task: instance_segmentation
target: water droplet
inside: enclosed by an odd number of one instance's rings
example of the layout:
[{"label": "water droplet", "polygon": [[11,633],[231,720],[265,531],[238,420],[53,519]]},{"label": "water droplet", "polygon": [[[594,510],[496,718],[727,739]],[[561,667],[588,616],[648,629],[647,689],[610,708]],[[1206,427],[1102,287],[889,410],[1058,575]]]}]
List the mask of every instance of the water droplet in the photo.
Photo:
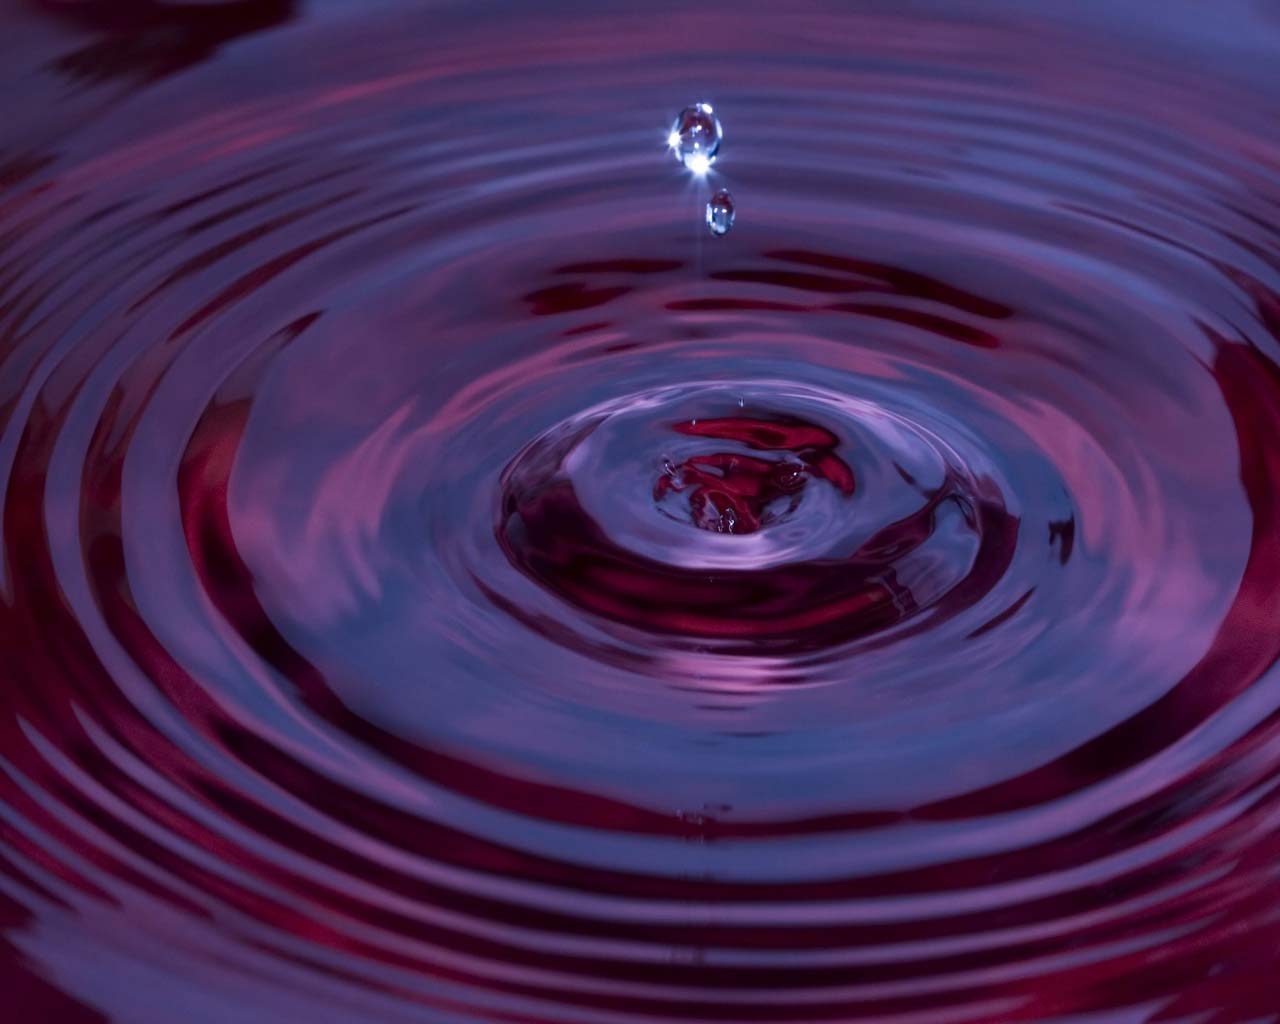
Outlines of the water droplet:
[{"label": "water droplet", "polygon": [[720,236],[726,235],[733,225],[735,217],[735,206],[733,198],[727,190],[721,189],[714,194],[708,202],[706,208],[706,224],[713,235]]},{"label": "water droplet", "polygon": [[668,146],[684,166],[698,174],[705,174],[716,160],[723,137],[721,125],[710,104],[699,102],[682,110],[673,123],[668,138]]}]

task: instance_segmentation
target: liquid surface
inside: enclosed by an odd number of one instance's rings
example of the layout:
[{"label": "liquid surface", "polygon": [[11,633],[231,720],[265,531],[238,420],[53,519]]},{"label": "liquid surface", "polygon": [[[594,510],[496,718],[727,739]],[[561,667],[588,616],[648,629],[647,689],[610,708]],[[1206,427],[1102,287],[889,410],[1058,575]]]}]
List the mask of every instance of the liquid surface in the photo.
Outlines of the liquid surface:
[{"label": "liquid surface", "polygon": [[[662,5],[5,1],[0,166],[0,991],[13,1020],[101,1024],[816,1022],[1239,1022],[1280,1020],[1274,957],[1280,942],[1280,366],[1279,6],[1271,2],[940,2]],[[667,118],[699,96],[730,120],[731,146],[701,182],[665,152]],[[704,206],[728,186],[745,214],[726,238],[708,238]]]}]

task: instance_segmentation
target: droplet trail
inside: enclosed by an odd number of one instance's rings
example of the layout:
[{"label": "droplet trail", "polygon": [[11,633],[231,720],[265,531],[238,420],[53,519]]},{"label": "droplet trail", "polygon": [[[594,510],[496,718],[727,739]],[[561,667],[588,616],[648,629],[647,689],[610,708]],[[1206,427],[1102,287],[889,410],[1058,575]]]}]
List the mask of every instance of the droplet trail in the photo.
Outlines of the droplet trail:
[{"label": "droplet trail", "polygon": [[727,234],[732,227],[736,216],[735,205],[732,195],[724,188],[714,193],[707,203],[705,216],[708,228],[713,235],[720,236]]},{"label": "droplet trail", "polygon": [[687,169],[704,175],[717,158],[723,138],[721,125],[710,104],[699,102],[683,109],[673,122],[668,138],[668,146]]}]

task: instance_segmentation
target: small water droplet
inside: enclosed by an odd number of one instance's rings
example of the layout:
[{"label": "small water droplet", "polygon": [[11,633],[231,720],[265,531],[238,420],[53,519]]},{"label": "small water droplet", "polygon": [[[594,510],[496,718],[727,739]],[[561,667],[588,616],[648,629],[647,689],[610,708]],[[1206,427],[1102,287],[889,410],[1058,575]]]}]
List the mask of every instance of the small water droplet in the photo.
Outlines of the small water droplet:
[{"label": "small water droplet", "polygon": [[713,235],[720,236],[726,235],[733,225],[735,217],[735,206],[733,198],[727,190],[721,189],[714,194],[708,202],[706,208],[706,224]]},{"label": "small water droplet", "polygon": [[685,167],[699,174],[705,174],[716,159],[722,142],[723,135],[721,125],[710,104],[701,101],[683,109],[673,123],[668,138],[668,146]]},{"label": "small water droplet", "polygon": [[675,466],[669,458],[663,458],[662,472],[655,486],[655,498],[660,499],[667,493],[671,491],[679,492],[684,489],[685,483],[682,467]]}]

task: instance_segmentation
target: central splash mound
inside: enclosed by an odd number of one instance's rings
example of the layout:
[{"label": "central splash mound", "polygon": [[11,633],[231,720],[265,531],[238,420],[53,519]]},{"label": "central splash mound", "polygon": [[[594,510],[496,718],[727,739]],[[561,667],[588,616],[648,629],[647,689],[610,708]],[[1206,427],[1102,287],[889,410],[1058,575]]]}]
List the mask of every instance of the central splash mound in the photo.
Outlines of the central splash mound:
[{"label": "central splash mound", "polygon": [[964,585],[978,563],[1008,557],[1017,525],[992,482],[976,479],[952,447],[920,426],[869,402],[780,381],[679,385],[613,400],[555,426],[526,447],[504,472],[496,536],[514,567],[563,599],[599,618],[646,632],[703,639],[725,654],[839,647],[932,610],[942,612],[947,597],[961,587],[967,605],[982,593]]}]

